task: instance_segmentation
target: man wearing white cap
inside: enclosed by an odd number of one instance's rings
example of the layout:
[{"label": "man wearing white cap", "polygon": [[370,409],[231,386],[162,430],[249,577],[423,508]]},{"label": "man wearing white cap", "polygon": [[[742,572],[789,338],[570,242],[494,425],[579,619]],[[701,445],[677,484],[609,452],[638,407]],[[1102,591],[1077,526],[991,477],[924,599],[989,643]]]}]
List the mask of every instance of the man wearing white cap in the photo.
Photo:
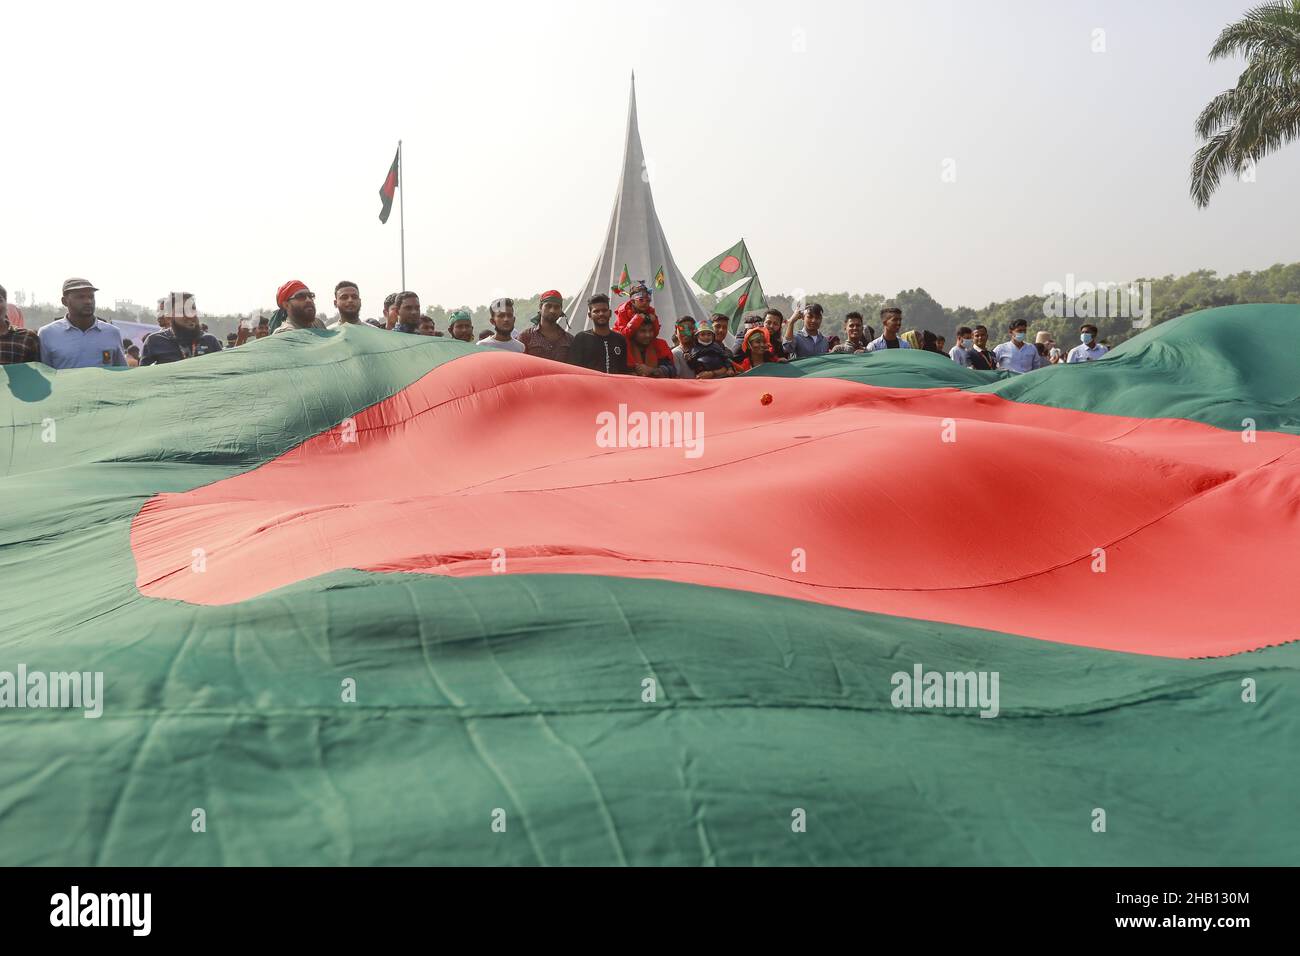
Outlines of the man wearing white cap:
[{"label": "man wearing white cap", "polygon": [[122,336],[119,329],[95,316],[95,294],[98,290],[87,279],[74,278],[64,281],[61,301],[67,312],[65,317],[43,326],[38,333],[43,363],[57,369],[123,366],[128,365],[122,346]]},{"label": "man wearing white cap", "polygon": [[478,340],[478,346],[500,349],[500,350],[521,353],[525,352],[525,346],[512,335],[515,323],[514,304],[512,299],[505,297],[494,300],[489,306],[489,318],[496,334]]}]

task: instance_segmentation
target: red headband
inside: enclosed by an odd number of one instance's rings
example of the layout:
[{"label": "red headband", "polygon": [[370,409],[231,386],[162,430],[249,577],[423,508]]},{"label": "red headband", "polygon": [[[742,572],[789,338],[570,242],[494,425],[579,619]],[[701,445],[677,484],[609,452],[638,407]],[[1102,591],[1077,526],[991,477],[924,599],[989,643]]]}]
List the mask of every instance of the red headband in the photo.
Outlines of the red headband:
[{"label": "red headband", "polygon": [[308,289],[307,285],[299,280],[294,279],[284,284],[277,290],[276,301],[278,307],[283,309],[290,298],[299,291],[303,291]]}]

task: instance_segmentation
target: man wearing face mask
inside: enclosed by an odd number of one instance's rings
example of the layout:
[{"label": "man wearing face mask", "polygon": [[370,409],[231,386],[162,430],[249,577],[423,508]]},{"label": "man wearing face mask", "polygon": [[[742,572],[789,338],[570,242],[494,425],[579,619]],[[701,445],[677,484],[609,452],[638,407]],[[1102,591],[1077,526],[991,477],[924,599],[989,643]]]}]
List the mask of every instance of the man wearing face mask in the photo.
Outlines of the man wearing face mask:
[{"label": "man wearing face mask", "polygon": [[1008,341],[999,344],[994,350],[998,368],[1020,374],[1044,367],[1048,364],[1046,359],[1040,355],[1037,349],[1033,344],[1026,342],[1027,330],[1027,320],[1017,319],[1010,323]]},{"label": "man wearing face mask", "polygon": [[1082,344],[1073,348],[1068,354],[1067,363],[1071,364],[1094,361],[1103,357],[1108,351],[1107,347],[1096,343],[1096,337],[1099,331],[1095,325],[1086,323],[1080,326],[1080,340]]},{"label": "man wearing face mask", "polygon": [[970,350],[973,344],[973,330],[966,326],[960,326],[956,332],[957,343],[948,353],[950,358],[958,365],[964,367],[971,367]]}]

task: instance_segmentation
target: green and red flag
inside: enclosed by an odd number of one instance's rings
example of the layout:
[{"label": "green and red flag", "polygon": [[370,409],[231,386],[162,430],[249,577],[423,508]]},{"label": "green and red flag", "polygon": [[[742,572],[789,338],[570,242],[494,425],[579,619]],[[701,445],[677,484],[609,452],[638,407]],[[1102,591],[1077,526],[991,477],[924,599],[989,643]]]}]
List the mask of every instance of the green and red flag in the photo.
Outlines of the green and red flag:
[{"label": "green and red flag", "polygon": [[714,313],[726,315],[730,321],[729,330],[735,334],[741,327],[745,315],[756,310],[766,308],[766,302],[758,276],[754,276],[733,290],[712,309]]},{"label": "green and red flag", "polygon": [[619,296],[627,296],[627,290],[631,283],[628,265],[625,263],[617,281],[610,289]]},{"label": "green and red flag", "polygon": [[660,266],[656,272],[654,277],[653,284],[655,290],[664,290],[666,282],[664,267]]},{"label": "green and red flag", "polygon": [[390,215],[396,192],[399,185],[400,153],[400,145],[379,192],[381,199],[381,210],[379,217],[380,223],[386,223]]},{"label": "green and red flag", "polygon": [[[1021,374],[977,372],[920,349],[774,363],[705,388],[657,378],[631,380],[517,354],[361,327],[283,333],[191,361],[136,370],[0,365],[4,456],[0,551],[5,597],[0,643],[0,845],[8,866],[590,865],[1219,865],[1228,846],[1236,863],[1285,866],[1300,858],[1295,747],[1300,731],[1300,661],[1293,587],[1300,528],[1300,350],[1257,346],[1298,339],[1300,305],[1240,305],[1185,315],[1145,330],[1098,361]],[[654,503],[714,499],[725,489],[725,510],[654,534]],[[179,837],[200,802],[218,839]],[[988,506],[956,520],[941,504],[958,498]],[[465,441],[472,422],[492,419],[491,441]],[[1095,807],[1105,807],[1110,833],[1089,832]],[[1010,524],[992,506],[1016,489]]]},{"label": "green and red flag", "polygon": [[693,277],[694,282],[707,292],[715,292],[733,285],[739,280],[756,274],[754,267],[743,238],[732,247],[715,257],[699,269]]}]

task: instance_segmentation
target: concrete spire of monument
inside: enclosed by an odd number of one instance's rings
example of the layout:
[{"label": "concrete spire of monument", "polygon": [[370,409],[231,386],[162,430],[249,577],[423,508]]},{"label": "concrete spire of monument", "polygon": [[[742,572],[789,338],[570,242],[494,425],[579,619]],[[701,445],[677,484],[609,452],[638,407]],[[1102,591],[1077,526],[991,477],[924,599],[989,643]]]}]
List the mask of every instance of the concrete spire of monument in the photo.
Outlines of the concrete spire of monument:
[{"label": "concrete spire of monument", "polygon": [[[588,278],[579,291],[567,304],[566,313],[574,330],[587,327],[586,300],[598,291],[610,294],[612,309],[625,300],[611,292],[626,263],[631,281],[644,280],[653,292],[652,301],[661,324],[661,337],[671,341],[674,321],[686,315],[694,316],[698,322],[706,320],[707,315],[696,299],[691,287],[674,260],[655,209],[650,182],[651,165],[646,164],[638,127],[634,72],[632,77],[624,157],[615,203],[603,247]],[[665,288],[654,290],[655,275],[660,268],[664,270]]]}]

